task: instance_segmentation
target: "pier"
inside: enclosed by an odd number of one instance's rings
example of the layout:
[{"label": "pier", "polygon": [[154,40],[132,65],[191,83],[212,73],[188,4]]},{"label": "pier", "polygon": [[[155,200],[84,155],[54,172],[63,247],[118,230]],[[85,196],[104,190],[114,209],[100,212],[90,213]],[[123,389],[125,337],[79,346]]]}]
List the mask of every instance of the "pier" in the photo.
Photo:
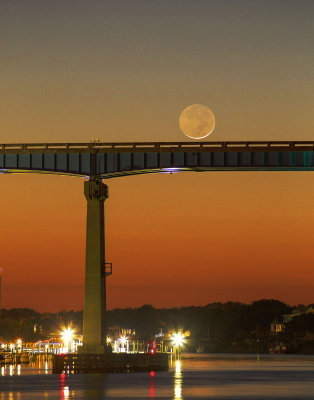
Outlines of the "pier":
[{"label": "pier", "polygon": [[164,353],[149,354],[149,353],[134,354],[122,353],[117,354],[67,354],[55,355],[53,359],[53,373],[58,374],[64,373],[67,374],[90,373],[130,372],[161,371],[168,371],[168,354]]}]

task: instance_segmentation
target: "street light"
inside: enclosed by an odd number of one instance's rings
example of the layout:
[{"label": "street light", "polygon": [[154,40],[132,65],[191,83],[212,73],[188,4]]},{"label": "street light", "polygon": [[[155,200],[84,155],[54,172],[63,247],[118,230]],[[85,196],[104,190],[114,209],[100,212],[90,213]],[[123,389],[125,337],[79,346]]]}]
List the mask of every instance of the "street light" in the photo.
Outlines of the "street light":
[{"label": "street light", "polygon": [[73,329],[69,328],[65,328],[61,333],[61,337],[64,344],[64,350],[66,353],[69,352],[69,345],[72,341],[73,339],[74,333]]},{"label": "street light", "polygon": [[183,338],[184,338],[180,332],[176,333],[174,333],[172,337],[172,341],[175,347],[180,347],[183,343]]},{"label": "street light", "polygon": [[172,337],[172,342],[174,346],[175,353],[175,357],[178,359],[182,358],[181,357],[181,346],[183,345],[184,341],[184,336],[179,332],[175,333],[174,333]]}]

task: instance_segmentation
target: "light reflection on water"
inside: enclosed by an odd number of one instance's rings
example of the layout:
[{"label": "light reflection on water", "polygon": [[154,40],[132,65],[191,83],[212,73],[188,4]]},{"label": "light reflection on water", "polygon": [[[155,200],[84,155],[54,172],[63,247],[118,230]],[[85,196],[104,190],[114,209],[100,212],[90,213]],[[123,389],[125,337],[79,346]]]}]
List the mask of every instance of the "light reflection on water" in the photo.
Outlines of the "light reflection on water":
[{"label": "light reflection on water", "polygon": [[154,398],[155,396],[155,383],[154,381],[155,373],[156,372],[152,371],[150,373],[150,398]]},{"label": "light reflection on water", "polygon": [[22,400],[53,399],[68,400],[73,399],[84,400],[113,399],[117,400],[128,399],[171,399],[175,400],[194,399],[258,399],[313,399],[314,391],[314,357],[304,356],[261,356],[259,361],[256,356],[236,355],[231,356],[221,355],[191,355],[185,357],[180,361],[173,361],[168,372],[127,373],[78,375],[51,375],[51,363],[43,358],[40,362],[27,365],[9,365],[1,366],[0,381],[0,400]]},{"label": "light reflection on water", "polygon": [[181,362],[180,360],[176,360],[174,378],[174,398],[177,400],[181,400],[182,398],[182,379],[181,366]]}]

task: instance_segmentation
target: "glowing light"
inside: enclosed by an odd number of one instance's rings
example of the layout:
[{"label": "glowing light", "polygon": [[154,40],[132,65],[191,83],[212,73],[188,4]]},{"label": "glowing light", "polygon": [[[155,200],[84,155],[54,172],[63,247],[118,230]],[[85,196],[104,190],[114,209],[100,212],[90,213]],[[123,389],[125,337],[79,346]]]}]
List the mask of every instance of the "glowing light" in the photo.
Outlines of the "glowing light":
[{"label": "glowing light", "polygon": [[162,168],[163,171],[170,172],[170,173],[175,172],[179,172],[180,170],[180,168],[170,167],[168,168]]},{"label": "glowing light", "polygon": [[127,343],[127,341],[126,337],[120,337],[120,341],[122,345],[123,343],[123,345]]},{"label": "glowing light", "polygon": [[175,333],[172,337],[172,341],[173,343],[176,347],[180,347],[183,343],[184,342],[184,338],[180,332],[179,333]]},{"label": "glowing light", "polygon": [[64,343],[68,343],[73,339],[73,335],[74,333],[72,329],[70,328],[66,328],[68,329],[63,330],[62,335],[62,339]]},{"label": "glowing light", "polygon": [[111,343],[112,341],[113,340],[109,337],[106,338],[107,343]]},{"label": "glowing light", "polygon": [[63,342],[65,347],[64,348],[64,352],[68,352],[69,351],[69,347],[73,339],[74,333],[73,329],[69,328],[65,328],[61,333],[61,338]]}]

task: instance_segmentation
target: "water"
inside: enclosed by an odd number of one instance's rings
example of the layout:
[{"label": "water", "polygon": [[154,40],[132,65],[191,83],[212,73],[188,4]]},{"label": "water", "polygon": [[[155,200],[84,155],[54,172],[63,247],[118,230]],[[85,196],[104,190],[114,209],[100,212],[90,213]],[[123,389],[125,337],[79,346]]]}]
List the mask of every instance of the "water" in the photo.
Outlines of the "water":
[{"label": "water", "polygon": [[190,399],[290,399],[314,399],[314,356],[271,356],[223,355],[185,355],[181,362],[172,361],[169,372],[143,373],[115,373],[104,375],[52,375],[50,363],[43,361],[32,365],[8,366],[0,368],[0,400],[15,400],[58,399],[62,400],[79,399],[84,400],[109,399],[173,399],[177,400]]}]

